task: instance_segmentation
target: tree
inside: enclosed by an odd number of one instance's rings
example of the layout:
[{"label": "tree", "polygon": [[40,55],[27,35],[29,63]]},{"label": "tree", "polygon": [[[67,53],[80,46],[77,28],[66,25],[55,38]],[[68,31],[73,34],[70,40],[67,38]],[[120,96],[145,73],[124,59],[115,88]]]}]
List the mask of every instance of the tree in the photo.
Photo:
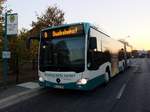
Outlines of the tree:
[{"label": "tree", "polygon": [[[41,16],[37,15],[37,20],[35,23],[33,20],[31,27],[32,25],[32,29],[28,32],[30,37],[39,37],[40,33],[40,31],[44,28],[45,28],[53,26],[57,26],[63,24],[64,20],[65,20],[64,17],[64,12],[56,6],[50,6],[46,9],[45,14],[44,12]],[[38,56],[36,56],[38,51],[38,42],[36,41],[32,41],[30,53],[31,53],[32,59],[34,59]]]},{"label": "tree", "polygon": [[0,59],[1,57],[2,53],[1,55],[2,49],[2,43],[3,29],[3,19],[2,12],[4,8],[3,9],[3,5],[6,0],[0,0]]},{"label": "tree", "polygon": [[45,13],[41,15],[42,16],[37,15],[37,22],[34,22],[33,20],[31,27],[32,25],[32,30],[30,32],[32,36],[39,36],[39,34],[41,30],[42,29],[47,27],[56,26],[63,24],[64,20],[64,12],[61,10],[56,6],[49,6],[45,12]]},{"label": "tree", "polygon": [[3,18],[2,13],[4,8],[3,5],[6,0],[0,0],[0,39],[2,39],[2,34],[3,26],[2,28],[3,22]]},{"label": "tree", "polygon": [[18,55],[21,60],[34,59],[38,56],[36,56],[38,52],[38,41],[34,41],[34,39],[31,43],[31,46],[29,51],[26,47],[26,44],[28,37],[37,36],[39,36],[40,32],[42,29],[47,27],[59,25],[63,24],[64,20],[64,12],[57,7],[55,6],[50,6],[46,9],[45,13],[40,16],[37,16],[37,22],[32,22],[32,29],[30,30],[28,30],[24,28],[21,30],[17,38],[17,40],[12,38],[13,39],[9,39],[9,46],[11,46],[11,49],[10,49],[12,53],[14,52],[18,54]]},{"label": "tree", "polygon": [[12,54],[12,58],[13,58],[13,54],[15,55],[17,54],[19,58],[19,63],[22,63],[24,59],[25,60],[35,60],[37,58],[38,50],[38,43],[40,43],[36,40],[32,40],[31,44],[30,49],[27,49],[26,44],[28,37],[37,36],[39,36],[41,29],[51,26],[61,25],[64,21],[64,15],[63,11],[62,11],[55,6],[53,7],[48,7],[48,8],[45,12],[45,13],[40,16],[37,16],[37,22],[32,22],[32,28],[33,29],[29,30],[23,28],[20,32],[17,38],[17,39],[12,37],[12,38],[9,39],[9,45],[10,47],[11,45],[10,50]]}]

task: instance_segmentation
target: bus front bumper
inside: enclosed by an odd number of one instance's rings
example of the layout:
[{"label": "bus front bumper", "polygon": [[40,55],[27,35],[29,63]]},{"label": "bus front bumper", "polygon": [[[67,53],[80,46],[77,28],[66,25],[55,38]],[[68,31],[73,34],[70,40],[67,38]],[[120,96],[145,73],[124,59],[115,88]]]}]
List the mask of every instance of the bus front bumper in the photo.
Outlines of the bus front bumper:
[{"label": "bus front bumper", "polygon": [[79,85],[76,83],[69,83],[61,84],[53,83],[48,81],[40,82],[39,80],[39,85],[43,87],[49,87],[59,89],[70,89],[74,90],[72,89],[79,90],[90,90],[85,83],[85,85]]},{"label": "bus front bumper", "polygon": [[88,80],[86,84],[78,84],[77,82],[65,83],[61,84],[60,82],[60,84],[47,81],[43,80],[45,81],[40,81],[39,79],[39,85],[43,87],[48,87],[60,89],[70,89],[74,90],[72,89],[77,90],[91,90],[95,88],[97,86],[105,82],[104,75],[103,75],[99,77],[97,77],[89,81]]}]

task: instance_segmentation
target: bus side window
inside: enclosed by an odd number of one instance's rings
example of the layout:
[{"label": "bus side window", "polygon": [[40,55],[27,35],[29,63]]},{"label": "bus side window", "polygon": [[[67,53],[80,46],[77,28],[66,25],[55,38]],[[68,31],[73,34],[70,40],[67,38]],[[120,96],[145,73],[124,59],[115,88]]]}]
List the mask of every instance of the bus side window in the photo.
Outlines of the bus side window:
[{"label": "bus side window", "polygon": [[104,63],[107,62],[111,62],[111,54],[109,50],[105,50],[107,51],[104,51],[104,58],[103,56]]},{"label": "bus side window", "polygon": [[124,58],[124,49],[120,49],[122,50],[119,50],[118,57],[119,61],[123,60]]},{"label": "bus side window", "polygon": [[97,70],[102,63],[103,63],[103,59],[104,55],[102,52],[91,50],[93,51],[89,51],[88,55],[89,53],[88,58],[88,69],[93,70]]}]

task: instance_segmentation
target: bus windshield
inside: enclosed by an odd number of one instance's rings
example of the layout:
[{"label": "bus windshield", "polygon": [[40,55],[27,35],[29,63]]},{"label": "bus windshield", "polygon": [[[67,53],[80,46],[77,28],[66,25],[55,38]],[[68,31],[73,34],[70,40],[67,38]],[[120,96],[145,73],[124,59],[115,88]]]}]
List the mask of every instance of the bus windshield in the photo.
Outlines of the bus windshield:
[{"label": "bus windshield", "polygon": [[55,38],[47,40],[42,41],[40,47],[40,51],[39,66],[41,71],[71,71],[80,72],[84,71],[85,59],[85,38],[82,36],[72,36],[74,37],[69,37]]}]

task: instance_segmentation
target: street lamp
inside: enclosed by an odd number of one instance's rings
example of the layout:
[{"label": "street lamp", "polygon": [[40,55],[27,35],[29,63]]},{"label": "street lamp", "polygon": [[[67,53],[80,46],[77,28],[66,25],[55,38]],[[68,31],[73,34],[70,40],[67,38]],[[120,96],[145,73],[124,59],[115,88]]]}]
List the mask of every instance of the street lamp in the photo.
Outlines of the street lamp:
[{"label": "street lamp", "polygon": [[[127,46],[130,46],[128,42],[126,40],[125,38],[129,38],[131,37],[129,35],[124,38],[122,39],[119,39],[120,42],[124,44],[124,48],[125,54],[124,52],[125,58],[125,67],[127,67]],[[131,47],[132,49],[132,46]]]}]

